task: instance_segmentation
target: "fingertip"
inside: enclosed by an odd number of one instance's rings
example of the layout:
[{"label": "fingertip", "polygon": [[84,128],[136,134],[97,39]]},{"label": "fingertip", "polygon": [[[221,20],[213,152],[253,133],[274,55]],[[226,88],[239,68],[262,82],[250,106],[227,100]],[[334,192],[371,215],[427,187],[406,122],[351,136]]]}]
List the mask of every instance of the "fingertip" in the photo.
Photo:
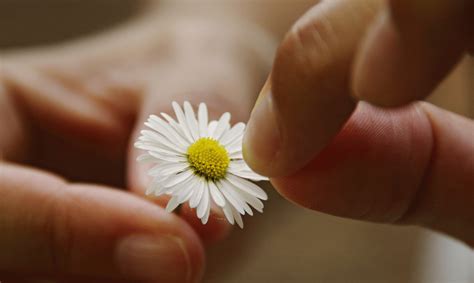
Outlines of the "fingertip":
[{"label": "fingertip", "polygon": [[128,277],[135,278],[140,278],[148,280],[158,280],[168,282],[195,282],[201,277],[203,260],[201,257],[202,253],[196,251],[195,247],[190,245],[189,241],[186,241],[181,238],[173,236],[166,236],[156,237],[148,235],[133,235],[120,240],[116,247],[115,259],[121,272]]},{"label": "fingertip", "polygon": [[274,174],[273,161],[276,156],[280,146],[281,139],[279,127],[277,121],[276,111],[269,85],[268,83],[267,83],[257,101],[253,110],[244,135],[243,142],[243,154],[244,158],[250,167],[255,171],[263,175],[269,176]]},{"label": "fingertip", "polygon": [[196,210],[189,207],[190,205],[186,204],[181,207],[180,215],[184,218],[207,245],[215,243],[220,241],[227,237],[231,231],[232,227],[227,221],[221,210],[214,206],[211,207],[211,213],[207,224],[203,225],[196,215]]}]

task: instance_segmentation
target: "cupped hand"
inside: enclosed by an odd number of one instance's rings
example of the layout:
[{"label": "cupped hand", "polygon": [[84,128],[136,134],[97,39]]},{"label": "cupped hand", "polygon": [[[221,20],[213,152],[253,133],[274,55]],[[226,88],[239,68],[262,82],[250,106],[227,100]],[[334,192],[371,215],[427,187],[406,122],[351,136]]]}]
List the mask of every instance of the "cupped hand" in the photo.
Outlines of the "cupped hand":
[{"label": "cupped hand", "polygon": [[[473,245],[474,241],[474,141],[474,123],[468,119],[416,100],[427,96],[463,55],[473,48],[473,1],[456,0],[421,1],[336,0],[320,2],[298,20],[285,37],[278,50],[271,75],[263,89],[252,113],[244,143],[244,156],[251,167],[259,173],[273,177],[271,181],[278,191],[288,199],[308,208],[340,216],[379,222],[417,224],[443,231]],[[368,101],[356,103],[357,99]]]},{"label": "cupped hand", "polygon": [[[143,168],[134,161],[139,152],[131,146],[149,113],[170,112],[171,101],[207,102],[212,116],[225,111],[232,112],[234,121],[247,119],[253,98],[268,62],[261,48],[272,48],[257,43],[261,38],[256,31],[218,25],[211,20],[188,19],[157,22],[144,21],[96,38],[38,51],[17,52],[3,55],[0,70],[0,211],[0,279],[49,278],[71,281],[124,282],[195,282],[202,276],[204,261],[203,244],[221,239],[230,229],[223,215],[213,213],[208,224],[204,227],[189,208],[183,208],[179,215],[166,213],[159,205],[164,200],[147,200],[143,198],[148,181]],[[128,188],[131,192],[120,191],[116,188]]]}]

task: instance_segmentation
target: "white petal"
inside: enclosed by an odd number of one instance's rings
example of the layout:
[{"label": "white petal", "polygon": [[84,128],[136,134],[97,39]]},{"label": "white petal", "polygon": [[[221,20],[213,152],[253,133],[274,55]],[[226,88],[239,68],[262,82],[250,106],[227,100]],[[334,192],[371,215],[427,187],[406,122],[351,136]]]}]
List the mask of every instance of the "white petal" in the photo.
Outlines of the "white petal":
[{"label": "white petal", "polygon": [[194,111],[191,105],[188,101],[184,101],[184,106],[186,121],[192,137],[195,140],[199,139],[199,128]]},{"label": "white petal", "polygon": [[153,142],[162,146],[169,150],[177,153],[181,153],[186,151],[186,148],[183,147],[176,144],[171,143],[171,142],[162,136],[152,131],[148,130],[142,130],[141,133],[142,135],[147,136],[153,139]]},{"label": "white petal", "polygon": [[[141,140],[157,142],[167,145],[172,145],[172,148],[177,148],[181,150],[179,151],[185,151],[187,147],[186,146],[182,138],[180,137],[178,138],[179,135],[174,130],[168,131],[163,129],[156,133],[152,131],[148,130],[144,130],[140,133],[145,137],[147,137],[147,139],[143,139]],[[152,128],[151,123],[146,121],[145,125],[151,128]],[[151,136],[153,132],[154,136]],[[152,123],[155,124],[157,123]]]},{"label": "white petal", "polygon": [[239,205],[234,207],[238,208],[237,207],[239,206],[243,208],[247,214],[252,215],[253,215],[253,213],[251,209],[240,194],[239,195],[238,189],[229,182],[223,178],[222,182],[224,186],[225,192],[226,192],[231,195],[231,196],[238,204]]},{"label": "white petal", "polygon": [[[219,136],[219,137],[216,138],[216,140],[219,140],[230,131],[231,127],[230,123],[226,123],[228,124],[225,127],[225,128]],[[215,132],[216,134],[216,131]]]},{"label": "white petal", "polygon": [[[166,139],[166,138],[162,133],[153,131],[151,130],[141,130],[140,133],[145,139],[141,139],[147,141],[157,142],[161,143],[161,141]],[[148,124],[147,122],[144,124]],[[168,142],[169,144],[169,141]]]},{"label": "white petal", "polygon": [[181,186],[177,186],[170,188],[171,192],[169,191],[168,190],[167,194],[173,197],[178,197],[178,202],[181,203],[181,200],[179,199],[183,198],[189,188],[187,187],[183,187],[180,185]]},{"label": "white petal", "polygon": [[270,180],[266,177],[260,175],[251,171],[237,171],[229,170],[230,173],[243,178],[252,180],[253,181],[267,181]]},{"label": "white petal", "polygon": [[185,154],[172,151],[160,145],[146,144],[136,144],[135,146],[140,149],[148,151],[148,152],[151,156],[151,153],[155,152],[161,154],[171,155],[176,156],[185,156],[183,155]]},{"label": "white petal", "polygon": [[197,192],[201,182],[200,181],[195,179],[193,175],[192,177],[187,180],[184,184],[180,186],[182,190],[186,189],[187,192],[189,189],[189,194],[183,201],[183,202],[187,201],[191,201],[191,199],[195,196]]},{"label": "white petal", "polygon": [[224,197],[217,187],[214,182],[209,182],[209,187],[210,193],[214,201],[218,206],[223,207],[225,204],[225,199]]},{"label": "white petal", "polygon": [[147,173],[151,176],[156,176],[160,175],[162,176],[175,174],[180,172],[189,167],[190,166],[186,163],[167,163],[169,164],[164,164],[156,166]]},{"label": "white petal", "polygon": [[195,177],[196,180],[197,178],[197,184],[195,187],[196,192],[191,198],[189,204],[191,208],[193,208],[197,207],[201,200],[202,196],[204,192],[204,188],[205,184],[203,181],[199,180],[199,177]]},{"label": "white petal", "polygon": [[228,171],[238,171],[251,170],[248,166],[246,162],[243,160],[232,160],[229,165]]},{"label": "white petal", "polygon": [[144,154],[139,155],[136,159],[137,162],[144,162],[144,163],[153,161],[154,159],[150,154],[146,153]]},{"label": "white petal", "polygon": [[170,164],[174,164],[175,163],[162,162],[158,162],[158,163],[147,171],[147,174],[150,176],[158,176],[160,177],[158,181],[162,181],[161,180],[163,176],[161,173],[162,167],[163,166]]},{"label": "white petal", "polygon": [[182,146],[186,146],[188,143],[180,134],[178,131],[159,117],[155,115],[151,115],[149,119],[150,124],[157,126],[158,125],[163,129],[161,133],[161,130],[160,133],[164,134],[170,141],[179,143]]},{"label": "white petal", "polygon": [[170,189],[162,186],[158,186],[158,189],[154,191],[154,195],[157,197],[161,196],[167,193],[167,190]]},{"label": "white petal", "polygon": [[153,183],[151,184],[150,184],[147,188],[145,192],[145,196],[146,194],[147,196],[153,194],[157,188],[157,184]]},{"label": "white petal", "polygon": [[186,163],[175,163],[175,164],[167,166],[165,166],[167,167],[162,169],[162,174],[166,175],[170,174],[176,174],[188,168],[190,166]]},{"label": "white petal", "polygon": [[160,150],[160,152],[150,151],[149,150],[149,155],[159,160],[165,161],[173,163],[180,163],[187,162],[187,158],[186,157],[175,154],[164,153],[164,152]]},{"label": "white petal", "polygon": [[201,103],[199,106],[198,113],[198,117],[199,129],[200,137],[207,137],[208,135],[208,112],[207,107],[205,103]]},{"label": "white petal", "polygon": [[185,134],[181,127],[172,117],[167,114],[162,112],[163,113],[160,113],[163,117],[170,125],[180,136],[186,143],[188,145],[193,142],[193,140],[188,138]]},{"label": "white petal", "polygon": [[142,136],[143,135],[139,136],[136,143],[140,144],[140,142],[154,142],[154,140],[149,138],[150,137]]},{"label": "white petal", "polygon": [[208,222],[211,211],[210,206],[210,201],[209,203],[209,207],[206,211],[205,215],[201,219],[202,224],[204,224],[204,225],[208,223],[206,222]]},{"label": "white petal", "polygon": [[177,200],[179,204],[180,202],[181,204],[180,199],[181,198],[183,197],[183,190],[176,190],[169,194],[170,195],[174,197],[176,197],[179,199]]},{"label": "white petal", "polygon": [[235,223],[232,211],[232,207],[230,203],[227,203],[222,209],[226,218],[227,218],[228,222],[233,225]]},{"label": "white petal", "polygon": [[262,201],[254,196],[249,194],[248,193],[243,191],[238,191],[239,195],[241,196],[243,200],[253,207],[255,209],[261,213],[263,212],[264,205]]},{"label": "white petal", "polygon": [[232,207],[232,212],[233,216],[235,219],[238,225],[242,230],[244,226],[242,218],[238,211],[237,211],[233,208]]},{"label": "white petal", "polygon": [[[155,151],[164,147],[160,146],[162,145],[152,144],[149,142],[138,141],[134,143],[134,147],[135,147],[139,149],[150,151]],[[175,152],[173,152],[173,154],[178,154]]]},{"label": "white petal", "polygon": [[[167,122],[171,125],[176,124],[177,126],[177,123],[175,119],[174,119],[169,115],[163,112],[160,112],[160,113]],[[175,129],[176,131],[176,128]]]},{"label": "white petal", "polygon": [[[171,175],[159,175],[159,174],[153,177],[153,181],[154,183],[158,183],[160,185],[166,182]],[[157,168],[160,168],[163,164],[159,164],[155,166],[151,169]]]},{"label": "white petal", "polygon": [[197,214],[198,218],[202,218],[206,212],[207,207],[208,209],[209,197],[209,192],[206,184],[205,184],[203,192],[203,195],[199,204],[197,208]]},{"label": "white petal", "polygon": [[155,187],[153,191],[153,193],[155,196],[159,196],[164,194],[168,192],[169,189],[162,185],[167,182],[173,175],[158,175],[153,177],[152,185]]},{"label": "white petal", "polygon": [[225,147],[229,154],[237,153],[242,151],[242,137],[240,137],[236,139],[231,143],[226,145]]},{"label": "white petal", "polygon": [[258,186],[244,179],[231,174],[226,175],[226,179],[236,187],[254,196],[263,200],[267,200],[269,198],[268,197],[265,191]]},{"label": "white petal", "polygon": [[173,102],[172,105],[179,123],[180,127],[187,138],[188,140],[193,141],[195,141],[194,140],[191,135],[190,131],[188,128],[186,118],[181,108],[177,102]]},{"label": "white petal", "polygon": [[220,142],[222,145],[226,146],[226,145],[231,143],[236,139],[242,136],[245,128],[245,124],[243,123],[238,123],[232,127],[232,129],[227,132],[221,137]]},{"label": "white petal", "polygon": [[189,185],[191,184],[186,184],[186,186],[181,187],[181,189],[179,193],[177,191],[178,199],[178,200],[180,204],[186,201],[193,193],[193,186]]},{"label": "white petal", "polygon": [[217,126],[218,122],[214,120],[210,122],[208,126],[208,136],[211,137],[212,137],[213,133],[215,130]]},{"label": "white petal", "polygon": [[230,113],[227,112],[223,114],[219,120],[217,125],[215,129],[212,134],[212,137],[217,140],[219,140],[219,139],[226,129],[230,126],[229,122],[231,117]]},{"label": "white petal", "polygon": [[166,211],[169,212],[171,212],[178,207],[179,203],[180,204],[178,200],[179,197],[177,196],[173,196],[169,201],[166,207]]},{"label": "white petal", "polygon": [[164,136],[165,137],[167,137],[169,135],[167,130],[165,129],[159,124],[150,120],[152,118],[148,118],[150,119],[146,122],[144,124],[149,128]]},{"label": "white petal", "polygon": [[[180,151],[172,150],[168,149],[168,147],[162,145],[155,142],[143,142],[140,145],[142,150],[143,149],[147,150],[150,152],[156,152],[164,154],[179,156],[183,156],[185,155],[185,151]],[[145,145],[146,147],[146,148],[144,147]]]},{"label": "white petal", "polygon": [[231,194],[229,188],[223,182],[219,182],[218,185],[219,188],[222,193],[227,201],[231,203],[233,207],[234,207],[240,212],[238,213],[244,214],[245,212],[242,203],[239,199],[234,198],[233,194]]},{"label": "white petal", "polygon": [[163,186],[168,188],[174,186],[188,181],[192,177],[193,173],[193,171],[191,170],[187,170],[185,171],[175,175],[171,176],[170,177],[167,182],[165,182]]},{"label": "white petal", "polygon": [[159,196],[163,195],[164,194],[168,192],[166,191],[170,188],[167,188],[161,185],[161,183],[155,183],[156,190],[155,188],[154,193],[154,195],[158,197]]}]

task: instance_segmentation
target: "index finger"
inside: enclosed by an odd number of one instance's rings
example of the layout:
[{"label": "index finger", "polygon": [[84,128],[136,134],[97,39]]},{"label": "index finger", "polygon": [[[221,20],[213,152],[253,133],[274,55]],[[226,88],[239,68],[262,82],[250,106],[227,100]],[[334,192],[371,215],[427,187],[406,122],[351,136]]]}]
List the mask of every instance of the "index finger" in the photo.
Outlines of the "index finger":
[{"label": "index finger", "polygon": [[23,122],[20,118],[17,107],[15,107],[12,97],[7,94],[6,88],[2,85],[0,80],[0,153],[0,159],[17,160],[23,159],[26,154],[26,140]]},{"label": "index finger", "polygon": [[374,104],[391,107],[403,105],[426,97],[452,69],[469,47],[469,43],[474,44],[472,19],[474,8],[474,1],[466,0],[438,0],[434,1],[416,0],[391,0],[385,9],[380,18],[372,28],[358,53],[353,76],[353,87],[356,95],[360,98]]},{"label": "index finger", "polygon": [[257,102],[250,119],[244,143],[244,156],[251,167],[259,173],[269,176],[277,176],[286,175],[302,167],[333,138],[347,120],[355,107],[355,102],[350,98],[349,74],[353,56],[359,41],[379,7],[381,1],[371,0],[337,0],[333,1],[324,1],[314,7],[298,21],[284,39],[278,50],[271,75]]}]

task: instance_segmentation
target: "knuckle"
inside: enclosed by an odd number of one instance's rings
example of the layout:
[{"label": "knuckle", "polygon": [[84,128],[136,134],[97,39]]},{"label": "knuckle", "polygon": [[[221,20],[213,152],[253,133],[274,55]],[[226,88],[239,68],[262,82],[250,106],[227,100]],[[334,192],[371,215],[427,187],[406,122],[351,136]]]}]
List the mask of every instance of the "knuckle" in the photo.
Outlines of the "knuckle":
[{"label": "knuckle", "polygon": [[296,22],[283,41],[277,53],[277,57],[275,61],[275,68],[280,67],[277,71],[282,72],[281,76],[287,76],[291,71],[296,72],[298,77],[302,76],[314,81],[318,79],[336,77],[335,80],[344,81],[358,45],[362,37],[370,23],[382,6],[382,1],[374,0],[336,0],[334,1],[323,1],[315,6]]},{"label": "knuckle", "polygon": [[74,234],[71,221],[71,218],[67,208],[68,207],[67,184],[64,182],[58,182],[55,189],[49,194],[48,199],[45,203],[45,212],[43,216],[43,223],[41,229],[43,230],[45,239],[44,238],[46,252],[49,263],[48,264],[52,272],[57,273],[66,273],[70,268],[74,238]]},{"label": "knuckle", "polygon": [[314,19],[307,20],[303,19],[295,24],[286,36],[278,51],[277,56],[276,65],[280,63],[286,67],[292,67],[298,70],[300,75],[314,76],[330,65],[334,58],[333,48],[331,48],[334,44],[334,34],[332,25],[329,19],[323,15]]}]

